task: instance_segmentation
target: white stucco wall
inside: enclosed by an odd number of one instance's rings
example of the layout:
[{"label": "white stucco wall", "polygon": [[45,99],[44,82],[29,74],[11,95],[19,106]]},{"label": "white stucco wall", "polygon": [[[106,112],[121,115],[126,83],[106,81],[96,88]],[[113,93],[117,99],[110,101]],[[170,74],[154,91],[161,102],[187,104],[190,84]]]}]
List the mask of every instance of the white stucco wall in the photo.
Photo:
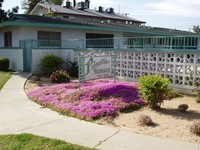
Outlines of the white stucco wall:
[{"label": "white stucco wall", "polygon": [[66,60],[70,55],[71,60],[72,59],[74,58],[74,54],[73,50],[68,50],[52,49],[33,49],[32,52],[32,63],[31,65],[32,71],[30,72],[35,73],[42,73],[40,68],[39,65],[41,60],[45,55],[50,54],[54,54],[62,58],[64,59],[62,60]]},{"label": "white stucco wall", "polygon": [[86,33],[95,33],[114,34],[115,37],[122,37],[123,35],[123,33],[112,32],[104,31],[89,30],[73,29],[57,28],[40,27],[20,27],[20,31],[22,35],[22,37],[21,38],[26,40],[29,39],[37,39],[37,31],[48,31],[57,32],[61,32],[61,38],[62,40],[75,39],[85,39],[86,37]]},{"label": "white stucco wall", "polygon": [[10,32],[11,30],[12,34],[12,47],[19,47],[19,40],[20,40],[22,36],[20,32],[20,27],[7,27],[5,28],[1,28],[0,31],[0,47],[4,47],[4,33],[6,32]]},{"label": "white stucco wall", "polygon": [[[23,32],[29,34],[23,34],[25,35],[24,38],[29,39],[37,39],[37,31],[48,31],[61,32],[61,38],[62,40],[77,39],[85,39],[86,37],[86,33],[97,33],[114,34],[114,37],[117,38],[122,37],[123,34],[121,33],[108,32],[84,30],[65,29],[45,28],[34,28],[28,29],[30,28],[24,28]],[[46,55],[52,53],[62,57],[65,61],[68,56],[69,55],[74,56],[74,52],[72,50],[60,49],[48,49],[44,48],[46,49],[33,49],[32,52],[32,62],[31,66],[32,70],[32,73],[40,73],[40,69],[38,65],[39,64],[41,59]],[[33,34],[30,33],[32,32]]]},{"label": "white stucco wall", "polygon": [[73,29],[57,28],[39,27],[24,27],[20,26],[22,27],[14,27],[4,28],[0,30],[0,47],[4,47],[4,32],[8,31],[12,31],[12,37],[13,47],[19,47],[19,41],[22,40],[26,40],[33,39],[37,40],[37,31],[48,31],[57,32],[61,32],[61,40],[76,39],[85,39],[86,37],[86,33],[93,33],[110,34],[114,34],[115,39],[116,38],[119,37],[123,37],[123,33],[114,32],[104,31],[89,30]]},{"label": "white stucco wall", "polygon": [[23,71],[23,49],[0,49],[0,57],[4,58],[8,58],[10,60],[10,64],[9,68],[14,70],[17,71]]},{"label": "white stucco wall", "polygon": [[[46,31],[61,32],[61,40],[78,39],[85,39],[86,37],[86,33],[93,33],[110,34],[114,34],[115,39],[116,38],[124,36],[123,35],[123,33],[112,32],[106,31],[89,30],[75,29],[56,28],[38,27],[24,27],[20,26],[22,27],[11,27],[1,28],[0,31],[0,47],[4,47],[4,32],[11,31],[12,33],[12,46],[14,47],[18,47],[20,46],[19,43],[20,40],[26,40],[33,39],[37,40],[37,32],[40,31]],[[0,53],[0,57],[7,57],[11,59],[11,69],[19,70],[23,70],[23,51],[15,50],[15,53],[13,49],[7,50],[6,48],[6,51],[2,49]],[[38,66],[34,64],[37,64],[39,62],[39,58],[40,58],[46,54],[40,55],[36,54],[34,50],[33,55],[32,64],[33,72]],[[66,51],[63,50],[64,52],[58,55],[63,56],[66,58],[65,56]],[[43,51],[48,52],[53,52],[47,49],[43,49]],[[77,43],[75,43],[71,42],[75,45],[77,45]],[[62,50],[60,50],[58,51],[62,51]],[[39,53],[39,52],[40,51],[36,52]]]}]

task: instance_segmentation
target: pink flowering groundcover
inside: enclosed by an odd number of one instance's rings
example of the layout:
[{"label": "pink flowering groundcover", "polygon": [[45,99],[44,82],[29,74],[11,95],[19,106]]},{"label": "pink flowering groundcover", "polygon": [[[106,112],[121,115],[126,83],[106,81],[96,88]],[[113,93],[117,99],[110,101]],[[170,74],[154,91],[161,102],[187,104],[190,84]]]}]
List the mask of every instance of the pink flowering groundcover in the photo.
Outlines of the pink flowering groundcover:
[{"label": "pink flowering groundcover", "polygon": [[79,118],[88,120],[89,119],[96,119],[102,117],[115,115],[118,112],[127,108],[138,106],[138,107],[144,104],[144,101],[139,97],[138,92],[137,84],[132,82],[125,82],[117,81],[115,84],[113,80],[102,79],[104,80],[94,80],[86,82],[81,83],[81,91],[78,90],[78,83],[76,82],[67,83],[63,84],[59,84],[51,86],[45,86],[33,91],[29,92],[28,95],[29,98],[44,106],[48,107],[60,112],[71,116],[75,116]]}]

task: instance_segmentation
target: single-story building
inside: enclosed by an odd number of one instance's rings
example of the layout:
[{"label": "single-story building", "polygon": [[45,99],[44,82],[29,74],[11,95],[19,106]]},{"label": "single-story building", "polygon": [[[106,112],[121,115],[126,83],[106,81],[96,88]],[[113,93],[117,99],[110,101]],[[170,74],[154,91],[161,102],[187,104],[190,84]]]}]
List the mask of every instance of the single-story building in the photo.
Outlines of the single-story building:
[{"label": "single-story building", "polygon": [[200,74],[200,35],[191,32],[162,28],[145,26],[145,22],[121,14],[115,13],[113,8],[109,8],[105,10],[101,7],[96,10],[89,9],[88,1],[78,3],[73,6],[68,0],[65,5],[61,6],[45,3],[38,3],[29,15],[14,15],[7,21],[0,24],[0,57],[8,57],[11,61],[11,69],[27,71],[34,73],[40,71],[38,65],[41,58],[48,53],[54,53],[66,59],[68,57],[74,57],[75,52],[82,50],[108,50],[117,51],[117,76],[120,78],[136,80],[139,77],[143,75],[156,73],[157,74],[161,74],[169,78],[174,86],[178,86],[180,88],[187,86],[191,88],[189,76],[189,72],[190,70],[194,71],[197,78]]}]

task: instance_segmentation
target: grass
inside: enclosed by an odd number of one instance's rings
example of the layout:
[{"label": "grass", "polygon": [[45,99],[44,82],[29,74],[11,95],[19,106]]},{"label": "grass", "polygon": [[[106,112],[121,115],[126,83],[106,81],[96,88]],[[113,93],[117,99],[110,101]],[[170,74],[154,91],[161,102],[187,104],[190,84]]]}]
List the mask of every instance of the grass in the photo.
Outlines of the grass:
[{"label": "grass", "polygon": [[72,144],[67,143],[67,142],[55,139],[48,138],[24,133],[25,134],[13,135],[0,135],[0,149],[3,150],[40,150],[90,150],[92,149],[88,148]]},{"label": "grass", "polygon": [[4,72],[0,71],[0,90],[1,90],[5,83],[11,78],[12,72]]}]

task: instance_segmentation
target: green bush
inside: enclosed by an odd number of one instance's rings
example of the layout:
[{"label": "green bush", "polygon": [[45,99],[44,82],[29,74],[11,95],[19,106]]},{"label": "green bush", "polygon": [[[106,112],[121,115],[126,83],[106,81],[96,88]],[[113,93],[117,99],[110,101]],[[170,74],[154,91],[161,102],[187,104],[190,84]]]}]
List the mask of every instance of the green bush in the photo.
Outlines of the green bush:
[{"label": "green bush", "polygon": [[69,74],[65,71],[61,70],[56,70],[58,71],[53,72],[51,76],[50,75],[50,80],[55,83],[63,83],[71,81],[70,80]]},{"label": "green bush", "polygon": [[68,71],[71,77],[78,77],[78,63],[76,59],[73,61],[72,61],[69,59],[67,59],[66,62],[67,67],[67,71]]},{"label": "green bush", "polygon": [[0,58],[0,71],[7,71],[9,68],[9,63],[10,63],[8,58]]},{"label": "green bush", "polygon": [[154,108],[159,108],[162,102],[163,102],[163,98],[167,96],[166,95],[168,92],[169,80],[167,78],[163,78],[161,75],[148,75],[150,76],[145,76],[140,78],[139,81],[139,93],[140,95],[151,108],[156,109]]},{"label": "green bush", "polygon": [[174,89],[169,89],[167,94],[166,97],[166,98],[170,100],[171,99],[179,97],[183,97],[183,94],[181,93],[179,93],[173,90]]},{"label": "green bush", "polygon": [[193,85],[194,88],[192,92],[194,92],[195,93],[197,97],[196,102],[199,103],[200,103],[200,78],[196,77],[195,79],[194,76],[194,72],[192,71],[190,71],[190,79],[192,80],[192,84],[190,85]]},{"label": "green bush", "polygon": [[200,78],[195,78],[193,82],[193,86],[194,86],[193,92],[196,92],[197,98],[196,100],[198,104],[199,102],[200,104]]},{"label": "green bush", "polygon": [[49,54],[45,56],[41,59],[40,65],[42,70],[43,70],[44,74],[49,75],[50,75],[55,71],[61,68],[61,67],[64,62],[64,60],[60,57],[53,54]]}]

